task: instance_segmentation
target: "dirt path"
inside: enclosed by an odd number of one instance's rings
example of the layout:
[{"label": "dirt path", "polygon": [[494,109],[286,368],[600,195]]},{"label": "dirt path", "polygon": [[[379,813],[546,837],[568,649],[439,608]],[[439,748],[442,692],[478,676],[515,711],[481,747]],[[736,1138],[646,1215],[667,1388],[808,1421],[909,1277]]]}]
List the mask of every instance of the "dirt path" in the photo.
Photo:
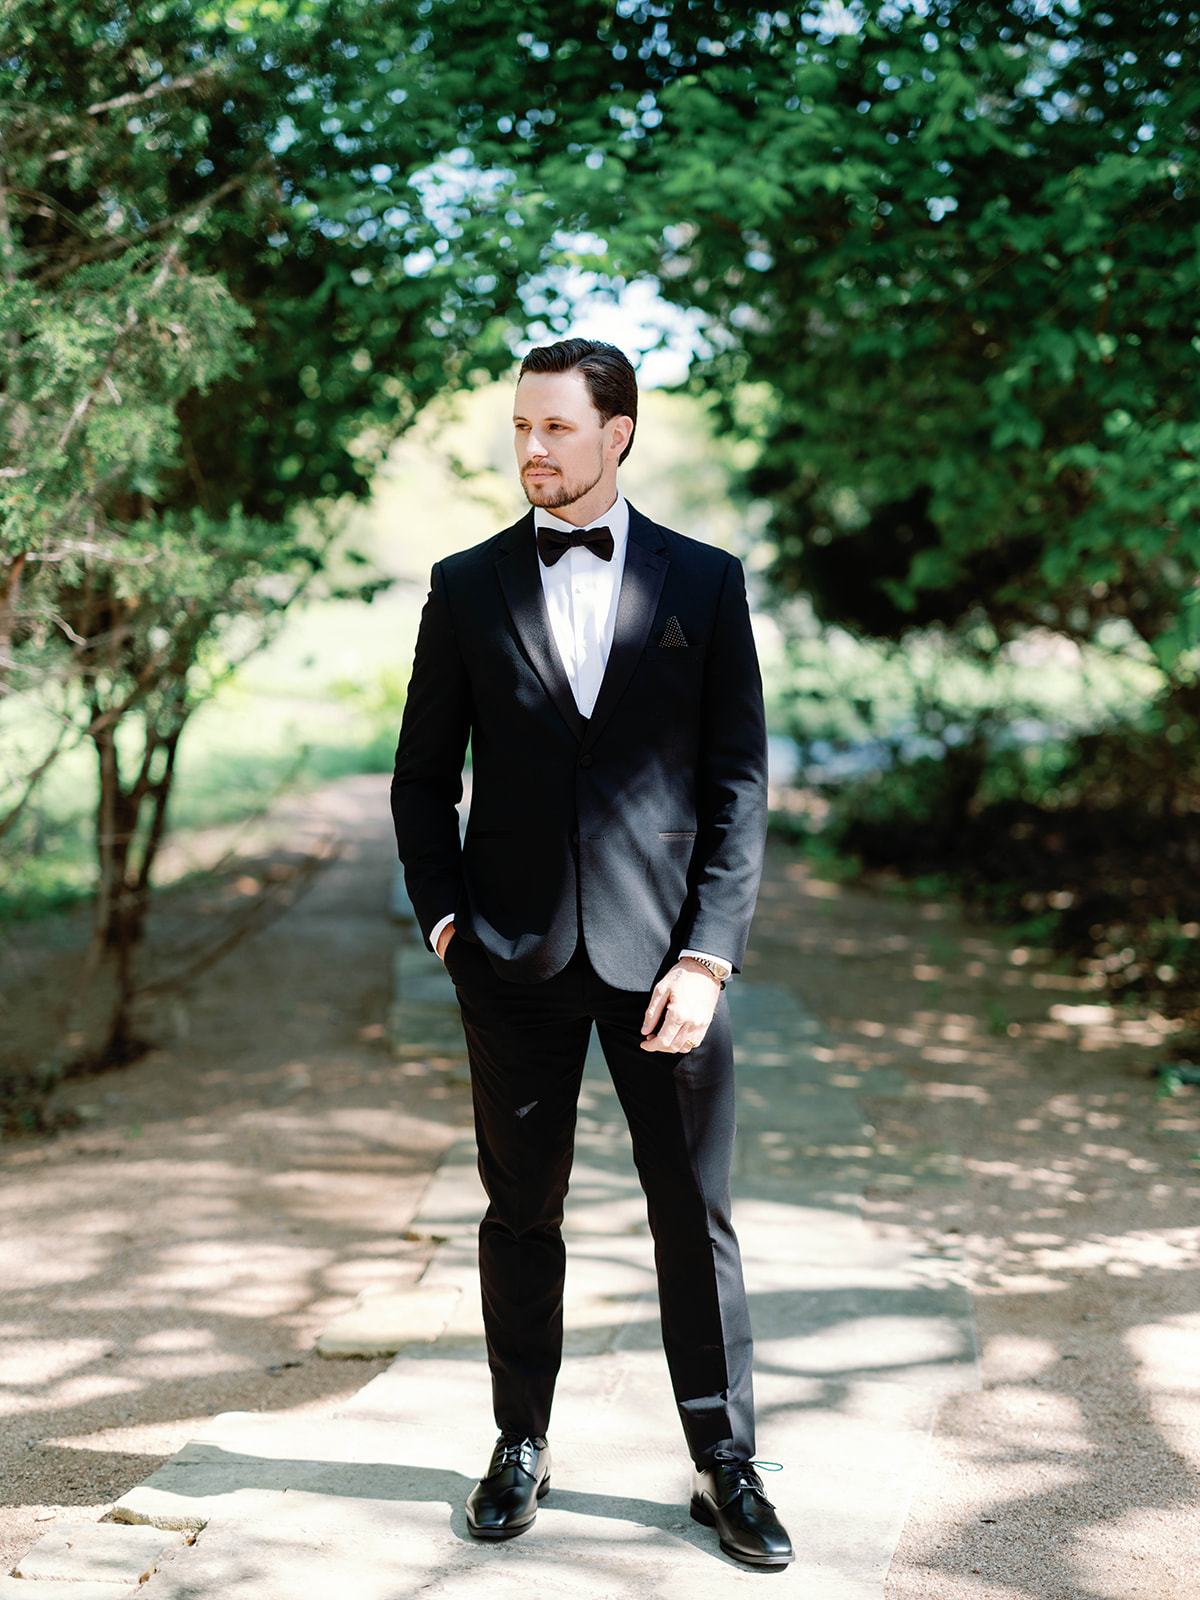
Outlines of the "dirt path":
[{"label": "dirt path", "polygon": [[887,1600],[1184,1600],[1195,1595],[1200,1457],[1200,1165],[1196,1090],[1162,1101],[1150,1074],[1166,1034],[1151,1023],[1118,1019],[1078,980],[962,921],[956,911],[813,882],[800,865],[775,862],[760,903],[753,975],[785,977],[832,1031],[849,1078],[863,1065],[890,1063],[913,1079],[912,1098],[869,1104],[879,1144],[955,1146],[965,1162],[963,1186],[873,1197],[869,1206],[880,1227],[902,1226],[924,1235],[933,1254],[965,1248],[974,1296],[985,1387],[949,1401],[889,1577]]},{"label": "dirt path", "polygon": [[[888,1583],[888,1600],[1141,1600],[1191,1596],[1200,1444],[1200,1300],[1197,1291],[1200,1120],[1194,1095],[1158,1102],[1149,1072],[1163,1033],[1097,1012],[1091,992],[944,909],[818,883],[784,854],[771,857],[747,976],[788,984],[831,1030],[847,1084],[872,1062],[901,1066],[915,1084],[911,1097],[870,1106],[880,1144],[955,1146],[964,1158],[963,1184],[871,1197],[876,1226],[914,1228],[936,1254],[965,1248],[974,1282],[986,1388],[948,1404]],[[385,915],[392,854],[384,820],[384,780],[367,777],[332,786],[293,811],[292,830],[336,830],[344,851],[297,907],[147,1021],[163,1045],[133,1067],[67,1088],[62,1103],[90,1108],[80,1129],[5,1144],[0,1172],[0,1464],[10,1508],[0,1513],[0,1572],[61,1512],[97,1518],[218,1410],[318,1410],[363,1385],[380,1364],[319,1362],[311,1353],[316,1329],[366,1284],[417,1278],[429,1246],[403,1237],[438,1155],[469,1118],[466,1088],[445,1071],[392,1061],[383,1039],[393,935]],[[217,917],[272,861],[247,858],[192,915]],[[27,993],[56,959],[52,931],[24,943],[19,963]]]},{"label": "dirt path", "polygon": [[[402,1237],[441,1152],[469,1118],[469,1090],[441,1074],[391,1060],[384,1037],[394,933],[386,915],[394,849],[386,834],[386,781],[373,777],[336,784],[298,807],[297,826],[339,833],[343,851],[294,910],[245,944],[146,1024],[165,1045],[127,1069],[69,1084],[60,1097],[64,1109],[82,1106],[88,1118],[77,1130],[5,1144],[0,1172],[0,1468],[7,1508],[0,1512],[0,1572],[7,1572],[58,1511],[94,1518],[194,1435],[197,1423],[218,1411],[314,1408],[359,1389],[384,1363],[322,1362],[311,1351],[315,1332],[367,1284],[414,1281],[425,1265],[430,1245]],[[195,914],[218,919],[272,864],[252,857],[232,866]],[[20,969],[31,984],[40,966],[34,941],[22,941]],[[41,957],[53,967],[58,930],[49,928]]]}]

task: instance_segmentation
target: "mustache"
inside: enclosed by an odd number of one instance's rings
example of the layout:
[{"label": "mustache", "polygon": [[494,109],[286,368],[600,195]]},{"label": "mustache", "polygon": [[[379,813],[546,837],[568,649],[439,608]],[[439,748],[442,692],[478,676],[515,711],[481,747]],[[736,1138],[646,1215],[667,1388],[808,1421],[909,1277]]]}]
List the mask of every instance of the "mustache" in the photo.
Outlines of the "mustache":
[{"label": "mustache", "polygon": [[532,471],[560,471],[558,464],[548,460],[527,463],[521,470],[522,477]]}]

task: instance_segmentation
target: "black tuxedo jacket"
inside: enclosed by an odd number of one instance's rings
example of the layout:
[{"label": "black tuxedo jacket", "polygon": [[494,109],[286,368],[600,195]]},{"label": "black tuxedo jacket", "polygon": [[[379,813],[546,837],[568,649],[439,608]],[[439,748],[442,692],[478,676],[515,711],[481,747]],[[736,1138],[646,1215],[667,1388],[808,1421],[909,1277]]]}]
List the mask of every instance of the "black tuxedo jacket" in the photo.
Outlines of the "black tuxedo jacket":
[{"label": "black tuxedo jacket", "polygon": [[[551,635],[538,569],[532,512],[490,540],[437,564],[421,623],[392,785],[393,815],[409,893],[424,935],[453,910],[458,936],[483,945],[499,974],[516,982],[542,982],[564,968],[582,935],[594,970],[614,988],[647,991],[685,947],[721,954],[740,967],[761,871],[766,814],[766,745],[761,685],[740,564],[729,555],[658,526],[633,509],[611,653],[594,713],[584,720],[576,706]],[[461,848],[456,811],[468,738],[474,767],[469,821]]]}]

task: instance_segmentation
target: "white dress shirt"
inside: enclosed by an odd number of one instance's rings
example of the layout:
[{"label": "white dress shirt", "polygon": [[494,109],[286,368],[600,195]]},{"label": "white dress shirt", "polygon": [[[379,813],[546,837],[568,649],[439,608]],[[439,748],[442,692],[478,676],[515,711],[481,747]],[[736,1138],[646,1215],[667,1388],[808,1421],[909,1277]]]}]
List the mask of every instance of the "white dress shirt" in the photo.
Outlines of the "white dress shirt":
[{"label": "white dress shirt", "polygon": [[[587,719],[594,709],[611,650],[628,539],[629,507],[620,491],[610,509],[583,527],[608,527],[614,542],[613,556],[607,563],[585,547],[571,547],[551,566],[537,562],[552,637],[579,712]],[[535,509],[535,527],[550,527],[566,533],[585,531],[545,510]],[[727,977],[732,967],[727,959],[704,952],[683,950],[681,956],[701,957],[718,963]],[[435,950],[442,930],[454,919],[450,914],[433,928],[429,941]]]},{"label": "white dress shirt", "polygon": [[535,512],[535,525],[571,533],[593,527],[608,527],[615,545],[611,561],[603,561],[587,548],[577,546],[566,551],[552,566],[537,562],[553,639],[581,716],[588,718],[594,709],[613,642],[615,622],[628,537],[629,509],[620,491],[610,510],[580,529],[545,510]]}]

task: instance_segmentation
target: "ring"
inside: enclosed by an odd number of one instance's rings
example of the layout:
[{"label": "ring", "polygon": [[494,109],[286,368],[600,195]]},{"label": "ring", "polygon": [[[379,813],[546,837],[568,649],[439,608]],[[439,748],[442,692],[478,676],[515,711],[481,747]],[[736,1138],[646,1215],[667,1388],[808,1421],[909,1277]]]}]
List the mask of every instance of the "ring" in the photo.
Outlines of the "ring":
[{"label": "ring", "polygon": [[689,1039],[684,1041],[683,1047],[686,1051],[695,1048],[695,1042]]}]

